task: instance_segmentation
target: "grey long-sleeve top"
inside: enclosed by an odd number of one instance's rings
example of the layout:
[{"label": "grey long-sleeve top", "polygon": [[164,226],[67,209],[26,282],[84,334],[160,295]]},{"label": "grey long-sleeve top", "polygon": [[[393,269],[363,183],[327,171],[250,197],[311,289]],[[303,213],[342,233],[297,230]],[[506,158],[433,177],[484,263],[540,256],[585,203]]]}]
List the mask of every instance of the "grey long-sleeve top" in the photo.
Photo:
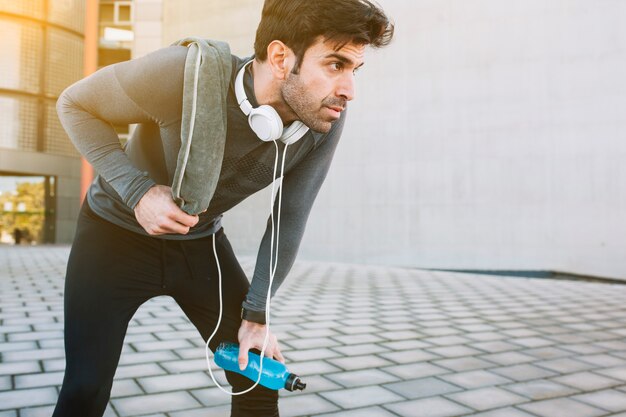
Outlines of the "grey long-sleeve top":
[{"label": "grey long-sleeve top", "polygon": [[[98,173],[86,196],[93,211],[108,221],[137,233],[147,235],[134,216],[134,207],[149,188],[156,184],[171,185],[175,170],[180,141],[184,66],[187,49],[181,46],[171,46],[157,51],[144,57],[106,67],[67,88],[58,99],[57,108],[61,122],[75,146],[93,166]],[[238,107],[233,88],[235,75],[247,60],[233,56],[233,71],[227,101],[227,135],[222,166],[216,190],[208,208],[187,235],[161,235],[162,239],[192,239],[208,236],[219,229],[222,214],[252,194],[271,184],[275,157],[275,144],[260,141],[248,125],[247,118]],[[326,134],[309,131],[302,139],[288,147],[284,175],[278,262],[272,289],[272,296],[288,273],[295,259],[312,205],[326,176],[344,124],[345,113]],[[269,282],[271,229],[269,220],[259,248],[256,265],[250,288],[243,306],[252,311],[264,311]],[[121,146],[113,125],[139,123],[125,149]],[[249,70],[243,80],[247,95],[252,105],[256,107],[252,75]],[[279,155],[283,153],[284,145],[279,143]]]}]

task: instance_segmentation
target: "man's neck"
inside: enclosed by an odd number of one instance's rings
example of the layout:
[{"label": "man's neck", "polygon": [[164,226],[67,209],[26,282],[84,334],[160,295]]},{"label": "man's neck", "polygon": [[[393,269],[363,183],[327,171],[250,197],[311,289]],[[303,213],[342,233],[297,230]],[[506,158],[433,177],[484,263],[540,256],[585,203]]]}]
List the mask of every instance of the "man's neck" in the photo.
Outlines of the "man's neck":
[{"label": "man's neck", "polygon": [[297,116],[289,106],[285,103],[281,93],[281,85],[282,81],[275,78],[268,64],[260,62],[255,59],[252,64],[254,92],[258,105],[270,105],[277,111],[281,118],[285,126],[297,119]]}]

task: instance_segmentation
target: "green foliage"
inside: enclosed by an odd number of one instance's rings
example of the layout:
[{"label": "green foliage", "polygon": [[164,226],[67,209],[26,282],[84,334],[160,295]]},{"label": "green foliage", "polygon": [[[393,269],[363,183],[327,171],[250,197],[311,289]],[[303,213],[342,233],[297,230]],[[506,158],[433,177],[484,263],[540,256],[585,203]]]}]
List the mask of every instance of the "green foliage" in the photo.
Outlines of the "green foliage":
[{"label": "green foliage", "polygon": [[0,231],[5,231],[15,236],[15,230],[18,229],[22,232],[22,239],[28,242],[33,241],[41,243],[45,212],[45,191],[43,182],[25,182],[18,183],[17,188],[14,192],[5,192],[0,195]]}]

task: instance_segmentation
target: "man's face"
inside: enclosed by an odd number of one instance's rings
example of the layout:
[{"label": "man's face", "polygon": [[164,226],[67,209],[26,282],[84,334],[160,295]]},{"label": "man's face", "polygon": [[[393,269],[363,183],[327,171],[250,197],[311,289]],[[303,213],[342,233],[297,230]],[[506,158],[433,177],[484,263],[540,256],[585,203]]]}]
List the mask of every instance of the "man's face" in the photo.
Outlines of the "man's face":
[{"label": "man's face", "polygon": [[335,50],[336,44],[329,42],[325,43],[321,37],[305,53],[300,66],[299,74],[290,73],[282,84],[281,91],[283,99],[302,122],[314,131],[325,133],[331,129],[331,123],[339,118],[347,103],[354,98],[354,75],[356,71],[363,63],[365,46],[352,43],[347,44],[340,49]]}]

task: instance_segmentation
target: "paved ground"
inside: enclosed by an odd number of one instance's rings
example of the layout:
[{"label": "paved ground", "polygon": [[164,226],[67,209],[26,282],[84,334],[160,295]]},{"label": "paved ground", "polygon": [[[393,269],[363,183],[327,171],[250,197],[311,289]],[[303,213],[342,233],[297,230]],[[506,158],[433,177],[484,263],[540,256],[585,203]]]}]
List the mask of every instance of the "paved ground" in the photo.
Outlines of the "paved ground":
[{"label": "paved ground", "polygon": [[[626,285],[495,277],[335,264],[297,263],[291,276],[275,299],[273,321],[291,370],[305,377],[308,387],[304,392],[284,394],[281,399],[281,416],[339,416],[378,417],[392,416],[573,417],[610,416],[626,417]],[[62,330],[62,287],[68,247],[13,248],[1,247],[0,258],[0,417],[50,416],[64,369]],[[157,298],[142,307],[132,321],[106,416],[137,416],[166,417],[228,416],[228,398],[214,387],[205,369],[203,342],[175,304],[169,298]],[[248,259],[243,264],[248,271],[253,265]]]}]

